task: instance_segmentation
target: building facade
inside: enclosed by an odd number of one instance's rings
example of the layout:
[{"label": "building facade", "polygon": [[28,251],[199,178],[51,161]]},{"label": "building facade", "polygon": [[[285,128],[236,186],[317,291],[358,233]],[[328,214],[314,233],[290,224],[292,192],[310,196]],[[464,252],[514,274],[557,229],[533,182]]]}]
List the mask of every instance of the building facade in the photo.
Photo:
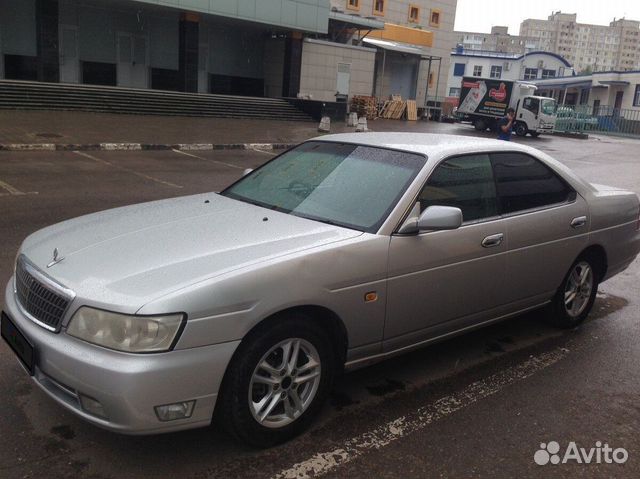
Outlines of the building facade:
[{"label": "building facade", "polygon": [[2,56],[1,78],[89,84],[226,94],[292,96],[297,94],[301,61],[302,39],[305,34],[326,34],[329,14],[328,0],[247,0],[242,2],[226,0],[147,0],[129,1],[87,0],[0,0],[0,52]]},{"label": "building facade", "polygon": [[515,35],[509,35],[507,26],[493,26],[490,33],[472,32],[463,32],[459,31],[455,32],[457,45],[462,46],[464,50],[486,51],[517,54],[523,54],[539,50],[536,39],[532,38]]},{"label": "building facade", "polygon": [[533,81],[539,79],[561,77],[574,74],[574,70],[567,60],[558,55],[545,52],[532,52],[522,55],[517,55],[498,52],[466,51],[461,48],[458,48],[451,53],[451,66],[448,74],[447,87],[447,96],[453,98],[459,97],[462,77],[467,76],[473,76],[483,78],[503,79],[513,81],[518,80]]},{"label": "building facade", "polygon": [[640,71],[610,71],[608,72],[597,72],[587,75],[540,80],[535,82],[541,92],[557,99],[560,105],[579,106],[588,106],[588,110],[596,115],[604,111],[621,110],[628,110],[640,112]]},{"label": "building facade", "polygon": [[[419,105],[426,105],[427,97],[431,101],[446,94],[446,76],[449,66],[449,51],[453,41],[453,28],[458,0],[331,0],[332,14],[346,15],[354,19],[374,19],[384,23],[382,29],[372,29],[363,25],[342,36],[343,41],[374,49],[376,53],[373,67],[374,71],[371,94],[380,98],[386,98],[390,95],[400,95],[404,98],[416,99]],[[331,32],[331,15],[330,17],[330,36]]]},{"label": "building facade", "polygon": [[607,26],[577,23],[577,14],[568,14],[560,12],[554,12],[547,20],[531,19],[524,20],[520,27],[520,35],[532,38],[538,43],[539,49],[561,55],[573,64],[577,71],[583,73],[614,70],[619,71],[627,71],[640,69],[640,21],[622,19],[614,20]]},{"label": "building facade", "polygon": [[302,96],[324,101],[344,100],[350,95],[376,95],[383,98],[391,94],[400,94],[424,104],[425,98],[444,94],[457,0],[426,1],[382,0],[20,0],[0,0],[0,78],[101,85],[207,93],[279,97]]}]

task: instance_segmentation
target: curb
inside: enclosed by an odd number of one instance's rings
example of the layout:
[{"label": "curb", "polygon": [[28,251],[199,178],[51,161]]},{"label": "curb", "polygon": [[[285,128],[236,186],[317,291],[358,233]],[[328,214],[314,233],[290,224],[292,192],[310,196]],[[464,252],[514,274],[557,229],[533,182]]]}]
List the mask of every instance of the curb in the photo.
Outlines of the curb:
[{"label": "curb", "polygon": [[581,133],[561,132],[552,132],[553,136],[563,137],[584,140],[589,139],[589,135],[585,133]]},{"label": "curb", "polygon": [[241,143],[219,144],[198,143],[182,144],[156,144],[134,143],[110,143],[88,144],[57,144],[47,143],[25,144],[20,143],[16,144],[0,144],[0,151],[12,151],[16,152],[21,151],[143,151],[166,150],[193,151],[232,150],[261,150],[265,151],[290,149],[298,143]]}]

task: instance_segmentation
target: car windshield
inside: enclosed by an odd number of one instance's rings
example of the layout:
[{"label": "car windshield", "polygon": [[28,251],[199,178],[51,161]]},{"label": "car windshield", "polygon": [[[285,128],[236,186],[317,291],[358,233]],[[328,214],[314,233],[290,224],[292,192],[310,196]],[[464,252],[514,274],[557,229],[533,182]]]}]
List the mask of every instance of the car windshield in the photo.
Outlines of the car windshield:
[{"label": "car windshield", "polygon": [[555,100],[551,99],[543,99],[541,105],[541,109],[542,113],[550,115],[553,115],[556,111],[556,106],[557,104]]},{"label": "car windshield", "polygon": [[224,190],[221,195],[302,217],[368,232],[376,232],[427,160],[421,155],[379,148],[340,143],[320,142],[307,142],[281,155]]}]

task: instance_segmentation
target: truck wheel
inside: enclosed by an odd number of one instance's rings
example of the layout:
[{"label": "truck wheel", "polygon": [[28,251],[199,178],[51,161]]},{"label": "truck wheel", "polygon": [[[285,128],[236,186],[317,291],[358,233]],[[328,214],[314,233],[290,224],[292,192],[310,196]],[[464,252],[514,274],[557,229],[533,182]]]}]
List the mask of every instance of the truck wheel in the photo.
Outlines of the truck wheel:
[{"label": "truck wheel", "polygon": [[516,135],[523,137],[527,135],[528,129],[526,124],[520,122],[518,123],[517,123],[514,130],[515,130]]},{"label": "truck wheel", "polygon": [[487,128],[487,124],[485,120],[481,119],[476,119],[474,122],[474,128],[478,131],[485,131]]},{"label": "truck wheel", "polygon": [[239,440],[255,447],[269,447],[286,441],[299,434],[308,427],[319,411],[331,389],[336,369],[336,359],[327,333],[301,313],[290,313],[268,329],[262,329],[244,339],[226,372],[221,391],[218,415],[228,431]]}]

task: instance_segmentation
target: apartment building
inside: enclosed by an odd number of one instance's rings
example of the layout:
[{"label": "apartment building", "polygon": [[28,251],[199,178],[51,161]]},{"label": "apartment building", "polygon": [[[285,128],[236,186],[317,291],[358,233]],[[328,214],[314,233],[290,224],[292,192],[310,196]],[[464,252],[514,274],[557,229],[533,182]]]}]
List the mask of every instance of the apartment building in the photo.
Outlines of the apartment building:
[{"label": "apartment building", "polygon": [[577,23],[577,14],[569,14],[555,11],[547,20],[529,19],[522,22],[520,28],[520,35],[534,39],[538,44],[539,49],[561,55],[574,65],[575,69],[579,72],[615,71],[628,71],[640,68],[640,21],[621,19],[614,19],[608,26]]},{"label": "apartment building", "polygon": [[463,47],[465,50],[486,51],[517,54],[524,54],[533,51],[539,50],[537,42],[535,38],[525,37],[517,35],[509,35],[507,26],[493,26],[490,33],[456,31],[456,44]]},{"label": "apartment building", "polygon": [[350,31],[345,40],[363,47],[375,49],[374,71],[371,94],[383,98],[393,94],[399,94],[406,98],[415,98],[420,105],[439,97],[446,95],[446,80],[450,60],[449,56],[451,45],[455,43],[453,29],[457,5],[457,0],[331,0],[331,6],[329,34],[331,37],[333,14],[346,15],[353,18],[377,20],[384,23],[382,30],[364,26]]}]

